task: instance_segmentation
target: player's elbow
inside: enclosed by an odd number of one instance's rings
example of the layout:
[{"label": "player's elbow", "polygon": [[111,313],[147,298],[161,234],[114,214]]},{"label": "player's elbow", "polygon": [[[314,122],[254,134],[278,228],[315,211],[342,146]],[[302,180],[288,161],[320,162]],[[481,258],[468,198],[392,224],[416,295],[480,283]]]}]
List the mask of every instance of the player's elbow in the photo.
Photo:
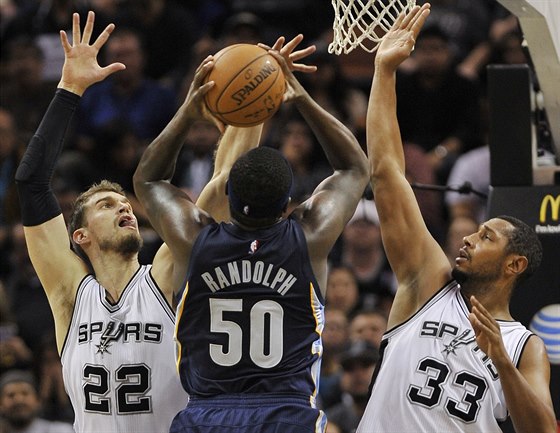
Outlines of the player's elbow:
[{"label": "player's elbow", "polygon": [[144,196],[146,190],[149,183],[145,176],[143,171],[139,165],[133,175],[133,185],[134,191],[137,197],[140,198]]}]

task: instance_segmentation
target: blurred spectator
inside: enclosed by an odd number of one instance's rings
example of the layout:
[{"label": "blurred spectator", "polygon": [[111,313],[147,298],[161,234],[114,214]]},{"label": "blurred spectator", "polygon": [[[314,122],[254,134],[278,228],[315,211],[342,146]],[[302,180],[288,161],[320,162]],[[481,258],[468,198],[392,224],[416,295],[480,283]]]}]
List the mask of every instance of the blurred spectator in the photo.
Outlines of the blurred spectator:
[{"label": "blurred spectator", "polygon": [[333,172],[326,163],[326,159],[311,130],[305,121],[298,115],[294,114],[290,111],[285,111],[275,121],[279,131],[272,131],[270,135],[276,137],[277,142],[270,144],[278,149],[289,162],[294,176],[291,192],[292,206],[299,204],[308,198],[319,184],[323,180]]},{"label": "blurred spectator", "polygon": [[489,57],[491,55],[493,43],[507,33],[513,30],[518,26],[517,17],[497,1],[479,0],[435,0],[432,4],[430,17],[428,18],[427,25],[435,23],[445,30],[449,36],[453,54],[458,73],[467,78],[476,79],[483,73]]},{"label": "blurred spectator", "polygon": [[39,394],[43,409],[42,414],[45,419],[70,422],[74,422],[74,412],[69,398],[66,393],[63,381],[62,364],[58,353],[54,335],[48,335],[44,340],[41,347],[37,369],[39,380]]},{"label": "blurred spectator", "polygon": [[[260,42],[265,42],[263,35],[263,23],[257,15],[249,12],[243,12],[235,14],[223,11],[219,12],[217,16],[207,17],[210,7],[204,7],[205,12],[199,11],[198,13],[206,16],[206,19],[210,21],[206,26],[202,33],[195,43],[192,51],[191,66],[188,72],[183,78],[179,100],[185,99],[194,75],[195,67],[199,65],[207,56],[215,54],[227,46],[241,43],[256,44]],[[229,7],[224,6],[224,9],[229,11]]]},{"label": "blurred spectator", "polygon": [[6,281],[6,290],[11,303],[11,310],[18,328],[20,336],[33,353],[38,357],[43,340],[50,335],[54,335],[54,322],[47,298],[30,261],[26,246],[22,224],[18,223],[12,226],[11,235],[12,248],[10,260],[11,271]]},{"label": "blurred spectator", "polygon": [[350,339],[352,342],[361,341],[365,341],[369,343],[373,346],[379,349],[383,335],[387,329],[388,316],[384,311],[376,309],[371,310],[361,310],[355,313],[350,319],[349,330]]},{"label": "blurred spectator", "polygon": [[95,133],[114,122],[123,122],[130,125],[134,134],[146,145],[158,135],[174,114],[176,106],[176,99],[173,91],[146,77],[144,72],[145,54],[140,37],[134,30],[123,28],[115,30],[104,48],[107,63],[120,62],[126,64],[126,69],[115,73],[105,80],[90,87],[83,95],[77,115],[78,148],[90,154],[93,150]]},{"label": "blurred spectator", "polygon": [[24,2],[13,0],[4,0],[0,2],[0,39],[3,39],[4,33],[7,26],[17,15],[22,5],[20,4]]},{"label": "blurred spectator", "polygon": [[459,256],[459,251],[465,244],[463,238],[477,232],[479,225],[477,221],[470,217],[465,215],[460,215],[451,219],[448,227],[446,239],[444,246],[444,250],[451,265],[455,267],[455,259]]},{"label": "blurred spectator", "polygon": [[343,393],[341,403],[326,409],[327,418],[338,425],[342,433],[353,433],[357,427],[367,404],[369,392],[369,387],[374,370],[379,358],[377,349],[364,341],[357,341],[341,356],[341,363],[343,370],[340,384]]},{"label": "blurred spectator", "polygon": [[[530,57],[526,47],[523,46],[523,36],[518,25],[513,29],[490,40],[490,51],[488,60],[486,65],[491,64],[508,64],[512,65],[519,64],[531,64]],[[479,75],[484,91],[487,87],[487,68],[482,68]],[[533,75],[532,79],[536,81],[536,76]]]},{"label": "blurred spectator", "polygon": [[383,248],[379,226],[379,220],[375,204],[372,200],[363,199],[358,205],[354,214],[346,226],[342,235],[341,262],[352,269],[357,278],[362,308],[368,308],[379,307],[386,311],[390,309],[396,288],[396,279],[390,268]]},{"label": "blurred spectator", "polygon": [[196,201],[200,193],[212,176],[214,164],[214,152],[216,148],[216,144],[220,137],[220,133],[216,126],[209,121],[205,120],[197,120],[190,128],[185,138],[185,143],[180,153],[172,183],[186,190],[193,201]]},{"label": "blurred spectator", "polygon": [[[473,53],[487,42],[489,32],[494,15],[495,1],[481,0],[430,0],[431,12],[425,26],[437,25],[445,31],[449,36],[451,51],[456,63],[469,62],[469,58]],[[427,2],[422,0],[419,4]]]},{"label": "blurred spectator", "polygon": [[261,42],[270,44],[276,40],[274,39],[267,41],[264,36],[265,32],[265,23],[255,13],[245,12],[234,13],[225,20],[218,35],[215,48],[220,49],[235,44],[244,43],[253,44],[257,44]]},{"label": "blurred spectator", "polygon": [[329,269],[327,281],[326,302],[327,306],[340,310],[348,317],[359,307],[360,297],[357,281],[353,271],[350,267],[343,265],[335,265]]},{"label": "blurred spectator", "polygon": [[70,423],[50,421],[40,418],[41,412],[41,405],[34,378],[31,372],[22,370],[12,370],[3,374],[0,378],[0,415],[2,420],[6,425],[9,433],[73,433],[74,429]]},{"label": "blurred spectator", "polygon": [[27,345],[19,335],[18,326],[11,308],[11,303],[3,283],[0,279],[0,370],[5,371],[12,369],[31,368],[33,361],[33,354]]},{"label": "blurred spectator", "polygon": [[197,36],[197,24],[189,9],[182,2],[174,0],[126,0],[119,2],[118,13],[115,23],[117,27],[128,27],[134,29],[143,36],[143,45],[145,52],[145,72],[147,76],[175,90],[179,89],[182,79],[189,68],[192,56],[192,48]]},{"label": "blurred spectator", "polygon": [[[60,43],[59,30],[64,29],[71,35],[72,21],[72,13],[79,12],[84,22],[87,11],[84,2],[77,0],[42,0],[38,1],[28,2],[27,7],[19,8],[17,15],[6,25],[1,44],[7,43],[13,39],[23,35],[31,37],[40,48],[44,56],[43,79],[47,81],[58,81],[64,60],[64,53]],[[92,41],[96,38],[98,34],[93,34]],[[99,28],[104,29],[104,25],[100,23]]]},{"label": "blurred spectator", "polygon": [[37,128],[50,102],[51,96],[56,87],[56,83],[52,81],[47,81],[43,78],[44,58],[42,50],[33,39],[28,36],[23,35],[7,43],[3,51],[7,76],[6,80],[0,87],[0,105],[11,111],[15,118],[18,130],[25,134],[24,140],[27,141]]},{"label": "blurred spectator", "polygon": [[367,107],[367,96],[362,90],[352,84],[342,70],[339,56],[328,53],[326,45],[319,45],[316,52],[307,58],[307,63],[317,66],[317,71],[312,74],[305,74],[302,78],[303,85],[313,98],[320,105],[340,120],[356,133],[365,129],[365,123]]},{"label": "blurred spectator", "polygon": [[322,335],[323,347],[323,357],[321,367],[319,386],[319,404],[324,409],[332,406],[340,402],[341,396],[340,383],[341,373],[340,356],[348,347],[349,342],[348,337],[348,320],[343,311],[336,308],[327,306],[325,309],[325,323]]},{"label": "blurred spectator", "polygon": [[416,144],[428,153],[438,184],[444,185],[450,169],[458,155],[481,144],[479,96],[479,88],[477,84],[457,74],[452,63],[452,52],[447,34],[437,26],[424,27],[418,36],[412,56],[415,60],[416,68],[411,72],[399,71],[397,79],[397,111],[403,142]]},{"label": "blurred spectator", "polygon": [[96,16],[100,14],[106,17],[110,22],[114,22],[114,18],[118,15],[118,8],[122,1],[123,0],[87,0],[90,7],[96,14]]},{"label": "blurred spectator", "polygon": [[439,242],[443,241],[445,234],[445,216],[442,191],[433,191],[434,186],[438,188],[436,174],[429,153],[416,144],[410,143],[405,143],[403,147],[406,165],[406,176],[408,181],[412,184],[416,198],[424,220],[433,237]]},{"label": "blurred spectator", "polygon": [[123,188],[127,194],[134,194],[132,178],[143,149],[141,140],[134,132],[133,128],[125,122],[116,120],[105,125],[96,131],[94,137],[94,151],[91,157],[95,171],[93,182],[98,182],[104,179],[119,183]]},{"label": "blurred spectator", "polygon": [[448,191],[445,195],[445,203],[447,207],[450,221],[460,216],[467,217],[480,224],[487,219],[487,199],[480,194],[487,196],[489,193],[490,179],[490,153],[489,146],[487,145],[475,149],[460,156],[455,163],[452,169],[447,182],[449,186],[457,188],[463,185],[467,182],[474,192],[466,194],[462,194],[458,192]]},{"label": "blurred spectator", "polygon": [[74,203],[79,194],[83,190],[77,189],[74,185],[66,183],[60,180],[53,180],[53,190],[61,208],[62,213],[65,221],[70,221],[70,217],[72,213]]},{"label": "blurred spectator", "polygon": [[275,40],[278,36],[283,35],[289,40],[299,33],[303,33],[308,40],[313,40],[332,26],[334,15],[332,7],[318,6],[316,0],[262,0],[258,1],[250,0],[232,0],[231,3],[233,12],[251,12],[259,16],[265,23],[263,29],[265,33],[266,39],[260,42]]},{"label": "blurred spectator", "polygon": [[14,117],[11,112],[3,108],[0,108],[0,245],[2,245],[8,234],[6,230],[8,224],[17,221],[19,217],[19,208],[14,178],[16,169],[18,165],[24,149],[24,145],[19,134]]}]

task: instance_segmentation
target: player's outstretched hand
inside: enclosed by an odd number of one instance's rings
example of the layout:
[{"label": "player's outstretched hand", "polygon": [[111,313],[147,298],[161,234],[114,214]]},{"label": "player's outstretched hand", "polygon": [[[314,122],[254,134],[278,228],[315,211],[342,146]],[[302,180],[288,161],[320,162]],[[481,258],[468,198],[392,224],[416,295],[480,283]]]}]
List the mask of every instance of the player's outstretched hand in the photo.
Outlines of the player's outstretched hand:
[{"label": "player's outstretched hand", "polygon": [[376,65],[395,69],[405,60],[409,57],[412,51],[417,37],[430,12],[430,3],[425,3],[422,7],[418,6],[414,6],[407,14],[401,13],[389,31],[384,37],[378,47],[375,59]]},{"label": "player's outstretched hand", "polygon": [[97,56],[101,47],[105,44],[115,27],[114,24],[109,24],[99,36],[92,45],[90,44],[95,18],[94,12],[90,10],[82,35],[80,28],[80,15],[74,12],[73,17],[72,44],[70,44],[66,32],[61,30],[60,35],[62,45],[65,55],[65,60],[62,71],[62,76],[60,81],[58,87],[77,94],[81,96],[88,87],[97,82],[101,81],[113,73],[125,69],[125,65],[121,63],[113,63],[105,67],[101,67],[98,63]]},{"label": "player's outstretched hand", "polygon": [[272,47],[265,44],[259,43],[259,46],[265,49],[278,51],[284,58],[288,67],[292,71],[297,71],[307,73],[315,72],[318,68],[314,65],[308,65],[301,63],[295,63],[317,51],[315,45],[311,45],[303,49],[295,51],[294,50],[302,41],[304,37],[302,34],[299,34],[287,43],[285,43],[285,36],[280,36]]}]

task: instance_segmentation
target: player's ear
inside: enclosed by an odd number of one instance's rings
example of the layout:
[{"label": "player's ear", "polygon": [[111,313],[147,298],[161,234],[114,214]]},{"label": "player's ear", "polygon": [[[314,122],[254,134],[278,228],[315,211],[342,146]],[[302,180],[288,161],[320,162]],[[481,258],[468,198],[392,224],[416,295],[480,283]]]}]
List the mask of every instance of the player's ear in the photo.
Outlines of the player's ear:
[{"label": "player's ear", "polygon": [[87,242],[88,242],[89,239],[86,228],[79,228],[72,233],[72,238],[75,244],[82,245]]},{"label": "player's ear", "polygon": [[528,259],[524,256],[517,255],[513,255],[508,258],[506,271],[511,274],[515,276],[519,275],[525,271],[528,265]]}]

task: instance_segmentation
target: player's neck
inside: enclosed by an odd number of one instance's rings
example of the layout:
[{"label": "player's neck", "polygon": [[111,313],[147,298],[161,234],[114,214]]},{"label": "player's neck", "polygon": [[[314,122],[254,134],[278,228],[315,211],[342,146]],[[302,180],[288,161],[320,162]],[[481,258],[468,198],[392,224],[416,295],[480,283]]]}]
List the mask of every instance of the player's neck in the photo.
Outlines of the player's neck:
[{"label": "player's neck", "polygon": [[469,307],[471,307],[470,302],[470,296],[474,295],[478,301],[482,304],[495,319],[504,320],[512,320],[512,319],[509,309],[509,296],[503,294],[501,289],[494,287],[488,290],[485,288],[481,289],[462,285],[461,291],[468,303]]},{"label": "player's neck", "polygon": [[99,282],[106,290],[114,302],[118,299],[123,291],[140,266],[137,253],[130,257],[124,257],[120,254],[106,254],[92,263],[96,278]]}]

